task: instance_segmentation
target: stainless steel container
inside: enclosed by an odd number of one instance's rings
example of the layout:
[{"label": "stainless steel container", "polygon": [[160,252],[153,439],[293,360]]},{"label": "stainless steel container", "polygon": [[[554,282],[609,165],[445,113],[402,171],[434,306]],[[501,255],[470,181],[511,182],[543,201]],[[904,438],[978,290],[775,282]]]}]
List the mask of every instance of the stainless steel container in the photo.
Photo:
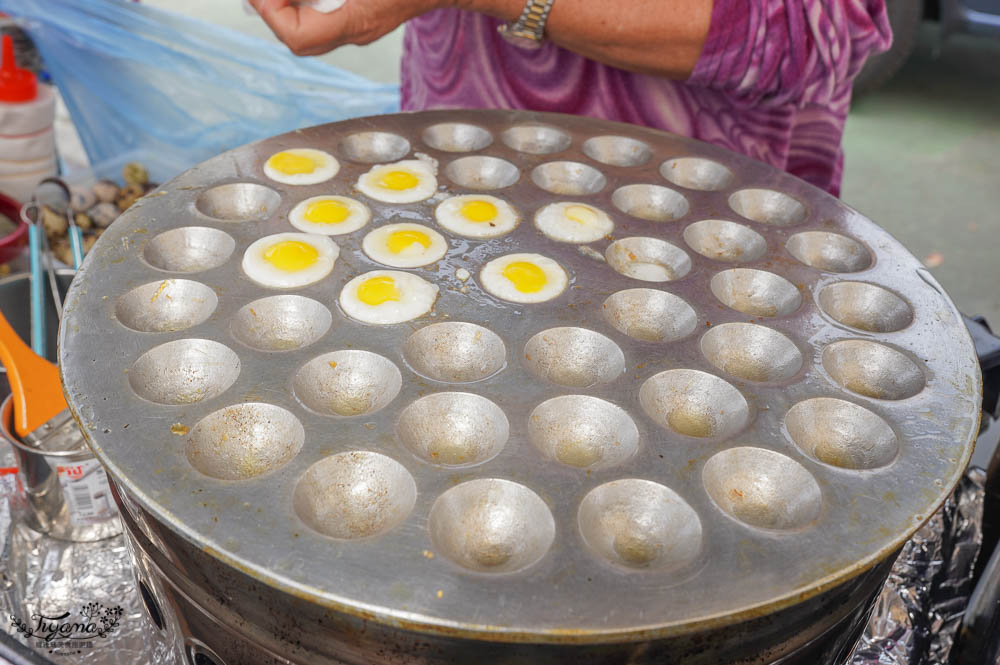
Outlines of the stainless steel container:
[{"label": "stainless steel container", "polygon": [[[98,540],[121,533],[121,528],[102,467],[86,445],[69,411],[59,414],[43,425],[28,442],[22,441],[13,428],[12,399],[5,385],[4,398],[0,406],[0,436],[11,449],[18,470],[19,488],[25,501],[14,503],[24,507],[23,519],[35,530],[59,539],[83,542]],[[30,335],[29,290],[30,277],[25,272],[0,279],[0,308],[16,332],[26,341]],[[72,270],[57,271],[57,283],[63,298],[75,274]],[[56,312],[52,300],[45,293],[48,320],[56,320]],[[48,345],[54,355],[56,347],[56,326],[50,326]]]},{"label": "stainless steel container", "polygon": [[23,518],[32,529],[58,539],[85,542],[100,540],[122,533],[122,528],[118,518],[118,509],[112,498],[104,469],[82,440],[76,424],[68,412],[60,413],[42,427],[40,442],[37,446],[22,440],[13,429],[13,398],[9,394],[0,407],[0,434],[13,449],[26,508]]},{"label": "stainless steel container", "polygon": [[[9,275],[0,279],[0,307],[8,321],[21,338],[25,340],[30,340],[30,273],[22,272]],[[65,297],[76,271],[68,269],[63,269],[56,272],[61,297]],[[44,300],[47,321],[56,321],[58,317],[50,293],[49,284],[45,279],[44,292]],[[55,361],[58,327],[50,324],[47,328],[46,348],[49,350],[50,360]],[[3,396],[9,395],[9,389],[4,387]]]},{"label": "stainless steel container", "polygon": [[[787,174],[721,149],[643,128],[559,115],[465,111],[406,114],[353,120],[276,137],[219,156],[179,177],[126,213],[96,244],[71,291],[62,328],[62,365],[68,402],[116,485],[145,598],[162,625],[188,645],[191,663],[713,663],[834,662],[850,641],[899,547],[948,495],[968,460],[978,423],[980,378],[971,341],[951,302],[918,260],[862,215]],[[360,247],[368,231],[402,219],[438,229],[448,240],[445,257],[410,272],[440,287],[431,313],[397,325],[367,325],[349,317],[337,298],[346,281],[379,266]],[[309,197],[335,194],[362,201],[372,218],[361,230],[333,236],[341,253],[328,277],[298,290],[266,290],[246,278],[239,257],[260,237],[289,230],[290,210]],[[481,271],[491,259],[522,252],[542,254],[567,273],[569,288],[542,304],[517,304],[490,294]],[[515,207],[522,222],[508,235],[484,241],[453,233],[435,222],[435,207],[450,194],[494,194]],[[392,205],[361,195],[354,183],[373,166],[419,154],[440,162],[434,198]],[[588,244],[557,243],[532,220],[542,206],[567,201],[610,214],[615,230]],[[270,181],[261,167],[273,152],[316,147],[339,159],[339,173],[321,184],[291,186]]]}]

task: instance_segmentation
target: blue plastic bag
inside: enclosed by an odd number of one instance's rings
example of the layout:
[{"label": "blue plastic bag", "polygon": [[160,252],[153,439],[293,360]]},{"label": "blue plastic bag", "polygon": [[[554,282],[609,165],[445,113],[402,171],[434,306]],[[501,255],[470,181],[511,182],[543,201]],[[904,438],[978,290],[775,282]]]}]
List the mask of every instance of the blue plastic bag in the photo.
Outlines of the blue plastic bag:
[{"label": "blue plastic bag", "polygon": [[315,60],[297,58],[281,46],[200,21],[134,3],[109,0],[0,0],[0,10],[20,19],[40,50],[45,64],[65,100],[91,163],[107,161],[136,150],[155,153],[185,168],[228,149],[278,133],[351,117],[393,112],[399,109],[399,93],[397,85],[380,84]]}]

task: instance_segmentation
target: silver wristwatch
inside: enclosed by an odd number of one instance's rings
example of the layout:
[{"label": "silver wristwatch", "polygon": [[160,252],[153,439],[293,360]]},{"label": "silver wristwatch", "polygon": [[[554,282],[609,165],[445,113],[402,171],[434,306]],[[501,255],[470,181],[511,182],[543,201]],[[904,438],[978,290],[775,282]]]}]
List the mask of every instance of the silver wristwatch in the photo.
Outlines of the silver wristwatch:
[{"label": "silver wristwatch", "polygon": [[536,49],[540,47],[544,39],[544,28],[554,0],[527,0],[527,4],[519,18],[512,23],[500,26],[498,31],[509,42],[523,48],[530,49]]}]

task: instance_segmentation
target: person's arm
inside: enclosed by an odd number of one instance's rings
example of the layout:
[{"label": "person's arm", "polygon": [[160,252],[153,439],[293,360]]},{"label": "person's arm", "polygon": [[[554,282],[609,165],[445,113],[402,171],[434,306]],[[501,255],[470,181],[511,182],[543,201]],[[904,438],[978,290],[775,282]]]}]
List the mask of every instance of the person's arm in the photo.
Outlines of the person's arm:
[{"label": "person's arm", "polygon": [[[630,71],[658,75],[681,80],[686,79],[694,69],[709,31],[713,0],[555,0],[546,25],[546,38],[567,49],[596,61]],[[508,21],[516,19],[524,8],[525,0],[456,0],[460,8],[487,14]]]},{"label": "person's arm", "polygon": [[[555,0],[546,27],[546,37],[557,44],[592,59],[623,69],[683,79],[693,70],[709,28],[713,0],[636,0],[616,2],[605,0]],[[507,21],[515,20],[524,9],[525,0],[350,0],[340,9],[329,14],[323,14],[288,0],[249,0],[278,37],[297,55],[317,55],[346,44],[366,44],[388,33],[405,21],[436,8],[455,7],[488,14]]]},{"label": "person's arm", "polygon": [[[754,107],[779,105],[809,97],[814,104],[840,99],[869,54],[889,47],[891,36],[883,0],[555,0],[546,28],[546,36],[554,42],[586,57],[626,70],[685,80],[692,85],[726,91],[736,103]],[[404,21],[436,8],[455,7],[486,13],[510,22],[521,14],[525,0],[349,0],[341,9],[326,15],[292,4],[291,0],[250,0],[278,37],[298,55],[318,55],[344,44],[366,44],[388,33]]]}]

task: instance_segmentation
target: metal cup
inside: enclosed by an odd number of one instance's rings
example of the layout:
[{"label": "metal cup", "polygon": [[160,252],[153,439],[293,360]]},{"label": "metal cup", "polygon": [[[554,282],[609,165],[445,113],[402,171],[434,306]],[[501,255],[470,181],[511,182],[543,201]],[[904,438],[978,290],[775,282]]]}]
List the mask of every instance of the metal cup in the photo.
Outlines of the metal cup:
[{"label": "metal cup", "polygon": [[[15,454],[23,493],[12,502],[15,513],[33,529],[57,538],[75,541],[94,541],[117,534],[121,529],[116,510],[99,464],[88,449],[76,424],[66,410],[31,434],[26,441],[15,435],[13,425],[13,404],[5,385],[2,385],[7,397],[0,407],[0,435],[9,442]],[[29,279],[27,273],[11,275],[0,280],[0,308],[12,326],[24,340],[30,335],[30,318],[28,308]],[[81,492],[85,488],[99,488],[87,498],[99,502],[107,502],[112,514],[106,519],[94,519],[82,524],[73,497],[67,503],[62,484]],[[60,294],[64,294],[74,276],[74,270],[61,270],[57,274]],[[49,326],[48,348],[53,351],[56,346],[56,327]],[[54,321],[56,315],[52,301],[47,298],[47,318]],[[79,467],[79,477],[69,477]],[[62,466],[63,484],[59,481]],[[98,516],[103,517],[106,511],[99,511]]]},{"label": "metal cup", "polygon": [[119,534],[122,530],[117,508],[112,498],[103,468],[86,446],[76,425],[68,411],[61,413],[41,427],[40,446],[29,445],[14,433],[12,396],[8,396],[0,407],[0,433],[12,446],[17,460],[18,474],[28,506],[22,517],[31,528],[54,538],[79,542],[96,541]]}]

